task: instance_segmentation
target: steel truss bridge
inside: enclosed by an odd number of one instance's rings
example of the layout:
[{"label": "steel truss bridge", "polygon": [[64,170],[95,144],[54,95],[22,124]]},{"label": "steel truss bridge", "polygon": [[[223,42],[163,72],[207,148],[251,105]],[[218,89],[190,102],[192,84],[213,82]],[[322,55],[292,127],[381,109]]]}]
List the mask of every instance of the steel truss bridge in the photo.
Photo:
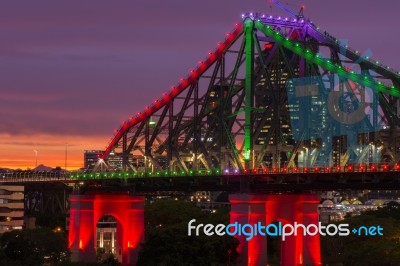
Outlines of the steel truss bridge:
[{"label": "steel truss bridge", "polygon": [[[242,16],[244,22],[237,25],[215,49],[175,86],[144,110],[131,117],[121,125],[100,157],[92,175],[100,173],[110,176],[128,175],[134,177],[167,175],[172,176],[182,173],[186,175],[213,173],[217,175],[226,173],[245,174],[257,169],[265,174],[274,173],[286,174],[298,171],[339,172],[345,172],[353,167],[374,172],[374,168],[386,163],[395,169],[400,155],[399,136],[399,116],[400,74],[372,59],[370,54],[351,49],[343,42],[320,29],[310,21],[301,18],[291,19],[249,13]],[[310,83],[300,83],[305,80]]]},{"label": "steel truss bridge", "polygon": [[180,184],[198,185],[206,183],[216,185],[221,190],[223,184],[229,190],[235,190],[237,185],[250,187],[256,184],[262,189],[282,188],[290,184],[291,189],[322,189],[355,187],[366,188],[398,189],[400,142],[399,119],[400,73],[372,59],[370,54],[353,50],[340,40],[321,30],[310,21],[302,18],[291,19],[250,13],[242,16],[243,22],[237,25],[213,51],[173,87],[159,99],[123,123],[111,139],[92,172],[63,174],[16,173],[3,175],[2,183],[62,181],[68,183],[76,183],[87,180],[98,182],[117,179],[126,184],[135,184],[136,189],[144,188],[149,184],[155,191],[157,180],[168,190]]},{"label": "steel truss bridge", "polygon": [[[243,15],[243,19],[215,50],[175,86],[143,111],[125,121],[117,130],[91,173],[8,173],[0,176],[0,184],[25,184],[25,208],[28,214],[45,213],[65,217],[68,209],[67,196],[74,189],[88,197],[106,192],[133,192],[130,194],[187,193],[194,191],[214,191],[243,192],[232,197],[231,221],[248,221],[250,216],[273,220],[289,217],[303,217],[304,221],[318,221],[318,197],[311,196],[309,191],[352,189],[400,190],[400,148],[399,119],[400,73],[355,50],[303,18],[287,19],[250,13]],[[306,264],[320,265],[319,235],[312,239],[290,241],[282,258],[296,265],[303,264],[303,253]],[[74,213],[80,212],[79,216],[85,217],[70,235],[70,239],[76,239],[71,249],[77,257],[96,253],[89,249],[83,249],[81,236],[94,235],[91,212],[81,211],[81,206],[89,204],[77,204],[79,195],[72,204],[71,221],[76,221]],[[252,253],[261,264],[266,264],[266,237],[253,240],[253,245],[241,240],[246,250],[243,260],[249,262]],[[133,250],[127,240],[126,250]],[[143,214],[139,214],[135,221],[143,218]],[[116,206],[108,203],[108,209]],[[289,195],[266,195],[276,193]],[[286,208],[280,208],[283,201]]]}]

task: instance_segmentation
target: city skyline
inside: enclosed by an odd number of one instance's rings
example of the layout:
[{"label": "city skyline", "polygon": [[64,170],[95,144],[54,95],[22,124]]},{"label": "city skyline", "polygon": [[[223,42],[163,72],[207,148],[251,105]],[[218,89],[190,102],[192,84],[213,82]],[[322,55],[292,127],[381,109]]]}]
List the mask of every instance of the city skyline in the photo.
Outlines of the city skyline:
[{"label": "city skyline", "polygon": [[[2,3],[3,14],[0,19],[0,29],[3,39],[0,49],[0,54],[3,77],[0,81],[0,113],[2,118],[0,125],[0,168],[34,168],[37,153],[38,164],[65,167],[65,147],[68,142],[68,169],[75,169],[83,166],[83,150],[104,149],[116,128],[131,115],[142,110],[182,77],[211,51],[216,47],[216,43],[223,40],[226,32],[232,30],[234,23],[240,21],[240,14],[249,11],[271,14],[270,5],[265,1],[246,2],[236,1],[223,2],[207,1],[185,3],[175,0],[170,2],[150,1],[141,4],[127,3],[111,4],[107,1],[89,1],[84,3],[73,1],[56,4],[50,1],[15,3]],[[371,49],[372,57],[396,69],[400,69],[395,48],[400,47],[400,40],[392,37],[400,20],[395,13],[400,4],[395,1],[385,5],[375,2],[362,5],[340,1],[324,3],[322,7],[318,1],[290,1],[289,8],[296,10],[303,2],[306,6],[305,15],[322,29],[339,38],[349,40],[349,45],[363,52]],[[281,11],[273,7],[272,14],[282,15]]]}]

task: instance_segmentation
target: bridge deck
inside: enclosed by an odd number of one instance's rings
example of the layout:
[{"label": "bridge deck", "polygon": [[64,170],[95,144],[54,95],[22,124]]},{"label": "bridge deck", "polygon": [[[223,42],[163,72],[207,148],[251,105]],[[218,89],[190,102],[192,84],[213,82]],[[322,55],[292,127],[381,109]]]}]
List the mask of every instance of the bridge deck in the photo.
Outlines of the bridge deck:
[{"label": "bridge deck", "polygon": [[138,192],[173,191],[228,191],[235,192],[239,191],[262,192],[274,191],[276,192],[318,190],[361,189],[380,190],[400,190],[400,170],[398,166],[383,166],[368,168],[351,166],[344,168],[294,168],[252,169],[246,170],[242,173],[226,170],[222,174],[220,170],[194,173],[161,172],[151,173],[107,173],[85,174],[75,174],[63,177],[59,176],[5,176],[0,180],[0,184],[13,184],[26,185],[34,183],[45,183],[60,182],[72,185],[74,184],[107,189],[111,187],[132,190]]}]

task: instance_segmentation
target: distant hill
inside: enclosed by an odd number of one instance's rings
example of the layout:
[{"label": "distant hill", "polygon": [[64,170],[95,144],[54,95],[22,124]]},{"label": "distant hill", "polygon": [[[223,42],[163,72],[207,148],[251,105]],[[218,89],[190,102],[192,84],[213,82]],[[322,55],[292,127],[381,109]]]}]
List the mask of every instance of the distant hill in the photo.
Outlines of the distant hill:
[{"label": "distant hill", "polygon": [[48,172],[53,170],[53,168],[51,167],[46,166],[42,164],[39,165],[31,171],[38,172]]}]

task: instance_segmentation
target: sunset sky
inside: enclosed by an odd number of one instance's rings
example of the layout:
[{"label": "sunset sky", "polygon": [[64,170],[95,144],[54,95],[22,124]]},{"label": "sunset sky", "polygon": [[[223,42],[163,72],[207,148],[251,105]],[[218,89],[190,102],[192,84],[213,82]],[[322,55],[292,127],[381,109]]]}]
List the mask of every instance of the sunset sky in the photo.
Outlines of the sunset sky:
[{"label": "sunset sky", "polygon": [[[0,1],[0,168],[32,168],[36,165],[34,150],[38,150],[38,164],[64,167],[66,142],[68,145],[68,169],[78,168],[83,166],[83,151],[87,149],[104,149],[113,133],[123,120],[141,110],[173,85],[213,49],[218,41],[224,40],[226,32],[232,30],[235,22],[239,22],[241,13],[249,11],[278,15],[283,13],[275,7],[270,8],[269,1],[263,0],[177,0],[115,1],[93,0],[43,1],[42,0]],[[297,1],[282,0],[297,12],[300,5],[305,4],[305,15],[322,29],[339,38],[349,40],[349,45],[361,51],[371,50],[373,57],[396,69],[400,69],[399,46],[400,2],[395,0],[389,1],[327,1],[315,0]]]}]

